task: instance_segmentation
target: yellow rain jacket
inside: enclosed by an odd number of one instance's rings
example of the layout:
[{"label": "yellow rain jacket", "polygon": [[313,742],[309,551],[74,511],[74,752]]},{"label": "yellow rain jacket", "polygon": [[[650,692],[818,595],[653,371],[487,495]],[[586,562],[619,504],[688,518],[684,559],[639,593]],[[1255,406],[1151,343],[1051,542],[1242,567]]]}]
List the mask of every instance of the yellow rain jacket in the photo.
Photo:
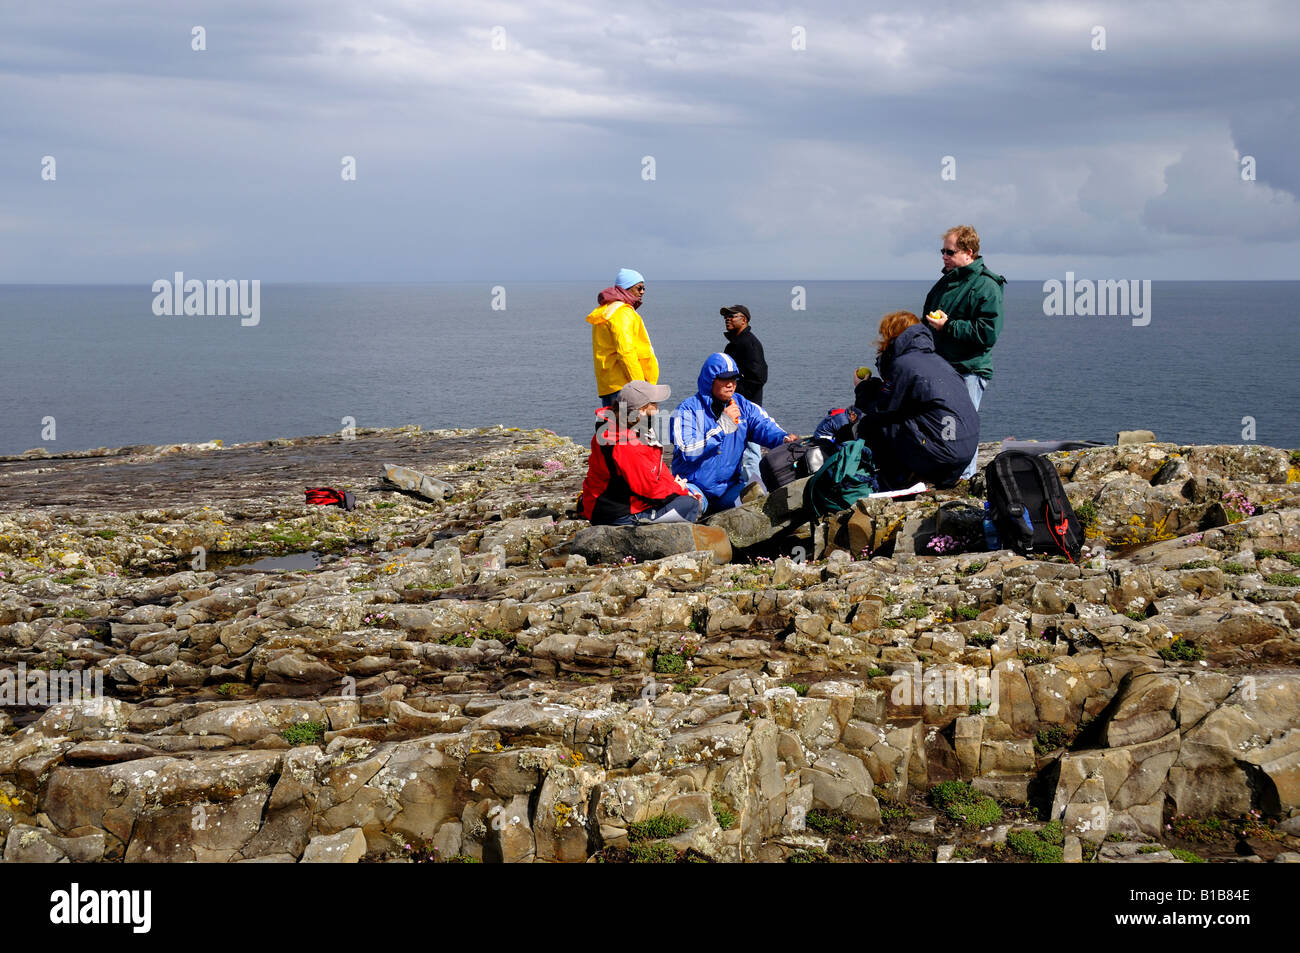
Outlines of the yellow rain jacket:
[{"label": "yellow rain jacket", "polygon": [[642,380],[654,384],[658,383],[659,368],[656,356],[641,318],[635,309],[623,302],[615,302],[605,305],[600,305],[588,314],[586,319],[592,326],[592,348],[598,395],[602,397],[619,390],[631,380]]}]

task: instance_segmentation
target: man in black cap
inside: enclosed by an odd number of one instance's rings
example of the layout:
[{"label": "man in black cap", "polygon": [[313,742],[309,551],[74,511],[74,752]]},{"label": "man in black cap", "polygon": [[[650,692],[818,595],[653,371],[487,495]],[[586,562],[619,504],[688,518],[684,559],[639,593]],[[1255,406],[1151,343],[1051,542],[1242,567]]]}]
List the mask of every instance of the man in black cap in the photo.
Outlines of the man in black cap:
[{"label": "man in black cap", "polygon": [[[737,393],[761,407],[763,402],[763,388],[769,374],[762,345],[749,327],[751,318],[749,310],[744,304],[720,308],[720,315],[724,317],[724,335],[729,340],[723,352],[734,360],[741,370],[741,376],[737,386]],[[759,462],[761,458],[761,448],[757,443],[747,442],[741,463],[741,469],[747,480],[751,482],[759,480]]]}]

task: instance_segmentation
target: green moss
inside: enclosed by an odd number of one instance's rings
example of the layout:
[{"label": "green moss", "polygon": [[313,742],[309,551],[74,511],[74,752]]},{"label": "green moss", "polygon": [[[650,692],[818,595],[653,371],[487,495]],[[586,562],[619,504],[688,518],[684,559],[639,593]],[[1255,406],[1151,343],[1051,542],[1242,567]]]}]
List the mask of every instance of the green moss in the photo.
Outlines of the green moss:
[{"label": "green moss", "polygon": [[955,849],[952,856],[954,860],[958,860],[967,861],[976,859],[978,852],[974,847],[963,846]]},{"label": "green moss", "polygon": [[628,826],[628,835],[629,841],[636,843],[649,840],[657,840],[674,836],[690,828],[692,823],[686,818],[679,815],[665,813],[650,818],[644,821],[634,823]]},{"label": "green moss", "polygon": [[219,694],[226,696],[238,695],[248,691],[248,686],[240,683],[228,682],[218,686],[216,690]]},{"label": "green moss", "polygon": [[686,692],[699,685],[702,680],[700,675],[692,674],[676,680],[675,687],[678,691]]},{"label": "green moss", "polygon": [[972,828],[980,828],[990,826],[1002,818],[1002,810],[994,799],[974,789],[970,784],[960,781],[946,781],[936,785],[931,790],[929,796],[932,804],[951,819]]},{"label": "green moss", "polygon": [[326,727],[322,722],[306,721],[295,723],[282,730],[281,735],[287,742],[295,747],[312,744],[319,744],[323,739]]},{"label": "green moss", "polygon": [[996,642],[996,636],[991,633],[977,633],[966,636],[966,642],[968,646],[973,646],[985,648],[990,647]]},{"label": "green moss", "polygon": [[1182,570],[1191,570],[1213,568],[1215,565],[1214,561],[1207,559],[1200,559],[1187,562],[1178,567]]},{"label": "green moss", "polygon": [[883,823],[903,822],[912,820],[915,815],[911,808],[905,803],[894,798],[881,790],[877,795],[880,809],[881,819]]},{"label": "green moss", "polygon": [[1140,847],[1138,853],[1141,854],[1150,854],[1162,852],[1165,848],[1161,845],[1157,844],[1147,844]]},{"label": "green moss", "polygon": [[118,535],[118,531],[107,529],[95,530],[92,535],[107,540],[112,540]]},{"label": "green moss", "polygon": [[1076,504],[1072,504],[1075,514],[1083,528],[1086,529],[1096,524],[1097,518],[1097,510],[1095,502],[1091,500],[1086,500]]},{"label": "green moss", "polygon": [[1271,585],[1287,587],[1300,587],[1300,575],[1289,573],[1278,572],[1269,574],[1264,577],[1265,582]]},{"label": "green moss", "polygon": [[867,670],[867,677],[874,678],[885,676],[889,673],[878,667],[873,666]]},{"label": "green moss", "polygon": [[65,618],[82,619],[89,618],[89,612],[83,609],[77,608],[72,608],[63,610],[62,617]]},{"label": "green moss", "polygon": [[736,815],[731,811],[721,802],[715,797],[712,802],[712,808],[716,821],[721,829],[727,830],[734,826],[736,819]]},{"label": "green moss", "polygon": [[807,695],[810,686],[806,683],[796,682],[785,682],[782,686],[794,689],[797,695],[802,697]]},{"label": "green moss", "polygon": [[1199,644],[1185,639],[1180,636],[1175,638],[1171,644],[1158,650],[1160,657],[1167,661],[1184,661],[1193,662],[1202,660],[1204,656],[1204,651]]},{"label": "green moss", "polygon": [[1247,567],[1237,563],[1229,562],[1225,562],[1219,566],[1221,572],[1229,575],[1238,576],[1243,575],[1250,571]]},{"label": "green moss", "polygon": [[1011,831],[1007,837],[1007,847],[1017,854],[1028,858],[1034,863],[1063,863],[1063,832],[1059,821],[1053,821],[1038,831]]},{"label": "green moss", "polygon": [[1174,857],[1187,863],[1206,863],[1205,859],[1196,854],[1192,851],[1180,848],[1171,848],[1170,851]]},{"label": "green moss", "polygon": [[965,621],[972,621],[978,618],[980,611],[977,607],[969,606],[958,606],[953,612],[955,618]]},{"label": "green moss", "polygon": [[1023,651],[1019,653],[1018,658],[1027,665],[1043,664],[1052,661],[1052,656],[1047,654],[1037,653],[1030,651]]},{"label": "green moss", "polygon": [[903,618],[920,619],[925,617],[930,614],[930,610],[924,605],[920,603],[913,603],[904,609],[901,614]]},{"label": "green moss", "polygon": [[631,844],[627,850],[628,859],[633,863],[667,864],[676,863],[678,859],[678,852],[669,844],[662,842],[656,842],[647,844]]}]

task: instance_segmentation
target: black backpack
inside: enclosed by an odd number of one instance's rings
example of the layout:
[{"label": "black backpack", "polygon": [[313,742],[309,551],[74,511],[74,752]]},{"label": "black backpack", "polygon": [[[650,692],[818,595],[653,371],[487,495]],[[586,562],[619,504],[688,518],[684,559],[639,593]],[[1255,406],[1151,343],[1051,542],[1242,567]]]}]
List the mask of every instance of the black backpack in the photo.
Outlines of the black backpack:
[{"label": "black backpack", "polygon": [[985,469],[985,474],[990,515],[1002,546],[1027,556],[1031,553],[1064,554],[1072,562],[1078,562],[1084,540],[1083,529],[1064,491],[1061,481],[1053,464],[1041,455],[1011,450],[999,453]]},{"label": "black backpack", "polygon": [[760,476],[767,491],[771,492],[796,480],[807,477],[816,472],[835,447],[830,442],[817,439],[805,438],[781,445],[768,451],[761,460],[759,466]]}]

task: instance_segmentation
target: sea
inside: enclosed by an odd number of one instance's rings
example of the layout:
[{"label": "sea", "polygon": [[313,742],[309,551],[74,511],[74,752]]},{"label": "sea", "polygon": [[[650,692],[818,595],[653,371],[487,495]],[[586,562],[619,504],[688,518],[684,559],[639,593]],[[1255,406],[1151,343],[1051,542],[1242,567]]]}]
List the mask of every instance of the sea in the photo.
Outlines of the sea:
[{"label": "sea", "polygon": [[[588,442],[597,402],[587,315],[601,285],[588,282],[408,284],[263,284],[256,323],[239,315],[158,315],[151,285],[0,285],[0,454],[219,440],[227,444],[415,423],[426,429],[492,426],[547,429]],[[1146,315],[1056,315],[1041,281],[1010,281],[1005,288],[1005,321],[993,354],[994,375],[981,408],[981,439],[1093,439],[1112,443],[1119,430],[1147,429],[1163,440],[1184,443],[1258,443],[1300,448],[1300,336],[1294,327],[1300,282],[1152,282]],[[808,434],[828,411],[851,400],[854,368],[874,363],[878,320],[891,310],[921,311],[929,281],[651,281],[641,311],[672,394],[666,407],[694,393],[702,361],[726,345],[719,307],[745,303],[769,363],[765,408],[787,431]]]}]

